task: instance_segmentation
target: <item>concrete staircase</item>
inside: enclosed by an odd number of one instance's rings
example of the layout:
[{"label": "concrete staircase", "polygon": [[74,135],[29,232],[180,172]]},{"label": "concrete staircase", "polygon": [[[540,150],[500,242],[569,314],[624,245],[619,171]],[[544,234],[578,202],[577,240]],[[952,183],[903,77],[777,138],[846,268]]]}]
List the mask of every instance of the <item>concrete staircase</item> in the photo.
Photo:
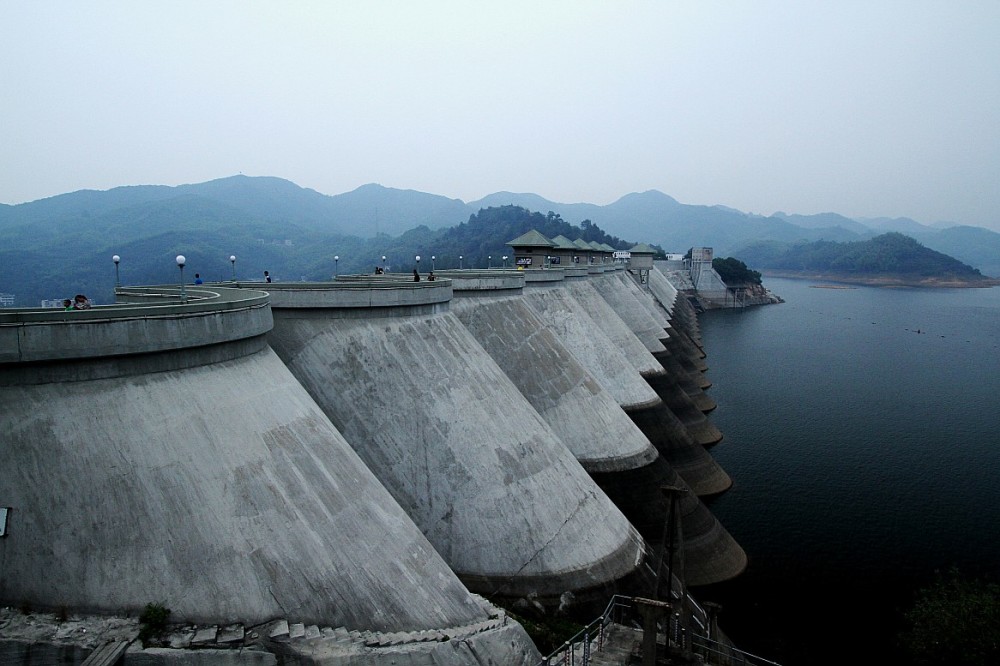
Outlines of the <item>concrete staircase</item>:
[{"label": "concrete staircase", "polygon": [[169,646],[174,649],[223,648],[235,649],[255,647],[274,647],[281,651],[312,651],[334,648],[340,651],[351,652],[462,639],[506,626],[509,618],[502,609],[479,599],[489,616],[488,620],[441,630],[422,630],[407,632],[358,631],[343,627],[320,626],[287,619],[276,619],[266,623],[248,628],[241,624],[201,627],[187,627],[168,636]]}]

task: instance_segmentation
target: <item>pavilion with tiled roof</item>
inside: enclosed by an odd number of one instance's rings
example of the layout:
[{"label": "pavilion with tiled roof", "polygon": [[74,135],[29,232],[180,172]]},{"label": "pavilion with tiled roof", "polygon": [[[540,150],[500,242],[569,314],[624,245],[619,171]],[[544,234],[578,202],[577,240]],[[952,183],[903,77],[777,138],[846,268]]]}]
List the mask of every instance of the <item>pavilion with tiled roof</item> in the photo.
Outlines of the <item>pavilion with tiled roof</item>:
[{"label": "pavilion with tiled roof", "polygon": [[536,230],[532,230],[513,240],[505,243],[512,248],[514,256],[514,264],[520,269],[545,267],[547,257],[551,255],[556,247],[555,243]]}]

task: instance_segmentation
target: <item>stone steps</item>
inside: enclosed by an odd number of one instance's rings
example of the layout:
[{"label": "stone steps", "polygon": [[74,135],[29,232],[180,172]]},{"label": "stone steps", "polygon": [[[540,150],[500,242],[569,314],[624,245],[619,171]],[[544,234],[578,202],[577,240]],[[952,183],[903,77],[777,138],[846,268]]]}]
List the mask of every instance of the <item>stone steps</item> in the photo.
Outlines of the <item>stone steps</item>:
[{"label": "stone steps", "polygon": [[444,629],[420,630],[408,632],[384,632],[351,630],[345,627],[336,627],[312,625],[281,619],[275,620],[245,632],[245,642],[255,642],[262,637],[267,640],[292,646],[299,643],[314,646],[321,645],[325,642],[338,644],[342,647],[354,647],[372,649],[400,646],[410,644],[445,641],[470,637],[476,634],[500,628],[508,624],[505,611],[480,598],[480,603],[490,619],[462,626]]}]

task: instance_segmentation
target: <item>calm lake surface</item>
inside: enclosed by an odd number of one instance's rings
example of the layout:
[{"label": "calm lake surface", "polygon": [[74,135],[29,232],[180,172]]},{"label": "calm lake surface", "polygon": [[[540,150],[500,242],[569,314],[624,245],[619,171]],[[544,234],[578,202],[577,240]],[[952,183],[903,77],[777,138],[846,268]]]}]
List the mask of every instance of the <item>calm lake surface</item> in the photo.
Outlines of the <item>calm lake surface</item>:
[{"label": "calm lake surface", "polygon": [[732,489],[707,504],[749,554],[749,570],[736,581],[695,591],[699,598],[722,602],[721,626],[745,649],[785,665],[894,663],[894,635],[914,590],[932,580],[935,571],[957,566],[963,574],[1000,579],[1000,288],[955,290],[813,287],[826,283],[770,278],[764,284],[787,302],[781,305],[704,313],[700,320],[713,386],[709,392],[719,405],[710,417],[726,437],[710,452],[735,481]]}]

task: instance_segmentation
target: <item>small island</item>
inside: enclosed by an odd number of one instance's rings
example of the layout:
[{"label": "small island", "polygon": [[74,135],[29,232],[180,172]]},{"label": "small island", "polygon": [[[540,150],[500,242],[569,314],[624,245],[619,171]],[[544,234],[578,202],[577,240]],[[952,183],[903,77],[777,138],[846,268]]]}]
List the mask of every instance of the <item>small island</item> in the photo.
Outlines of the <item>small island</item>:
[{"label": "small island", "polygon": [[872,286],[950,288],[989,287],[1000,285],[1000,279],[982,275],[980,271],[952,257],[925,247],[914,239],[898,232],[889,232],[868,240],[842,243],[826,241],[792,243],[764,242],[755,244],[741,251],[740,255],[748,263],[760,268],[766,276],[810,279]]}]

